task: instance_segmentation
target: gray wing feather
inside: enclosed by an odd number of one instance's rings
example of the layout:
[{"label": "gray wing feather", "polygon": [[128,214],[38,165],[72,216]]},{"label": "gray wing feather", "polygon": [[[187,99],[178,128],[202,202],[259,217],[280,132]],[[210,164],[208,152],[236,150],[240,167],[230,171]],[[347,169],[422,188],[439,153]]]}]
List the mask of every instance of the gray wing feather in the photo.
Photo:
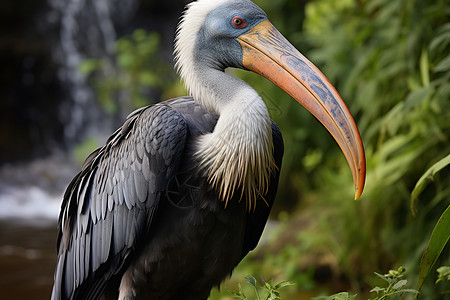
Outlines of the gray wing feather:
[{"label": "gray wing feather", "polygon": [[177,167],[184,148],[187,134],[187,125],[182,115],[164,103],[149,107],[142,108],[129,115],[124,125],[109,138],[105,146],[92,153],[86,160],[81,171],[70,183],[64,196],[59,222],[58,251],[58,259],[53,290],[52,299],[94,299],[100,297],[109,279],[113,276],[122,272],[123,266],[135,247],[145,238],[160,197],[160,193],[165,190]]}]

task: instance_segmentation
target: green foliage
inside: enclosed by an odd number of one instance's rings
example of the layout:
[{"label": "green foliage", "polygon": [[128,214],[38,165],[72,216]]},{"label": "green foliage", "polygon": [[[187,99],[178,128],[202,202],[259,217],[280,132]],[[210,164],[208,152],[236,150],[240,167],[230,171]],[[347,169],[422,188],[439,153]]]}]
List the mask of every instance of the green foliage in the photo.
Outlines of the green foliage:
[{"label": "green foliage", "polygon": [[[79,66],[79,71],[85,75],[89,75],[97,93],[98,100],[104,109],[111,113],[116,113],[120,111],[127,112],[135,108],[159,101],[159,97],[170,97],[172,89],[177,93],[180,88],[176,86],[177,80],[171,63],[167,62],[161,54],[159,34],[153,33],[148,33],[142,29],[134,30],[133,35],[122,37],[116,42],[114,55],[108,58],[94,59],[87,59]],[[162,90],[169,91],[162,95]]]},{"label": "green foliage", "polygon": [[[419,177],[436,161],[450,153],[450,108],[447,103],[450,98],[450,73],[447,66],[450,49],[448,14],[449,6],[442,1],[393,1],[383,0],[349,1],[339,4],[329,0],[310,2],[307,9],[304,35],[312,48],[306,55],[321,68],[342,95],[356,119],[366,148],[368,175],[366,189],[361,200],[355,203],[350,201],[353,187],[346,164],[331,138],[324,134],[328,141],[313,141],[320,132],[314,128],[308,128],[308,133],[302,142],[306,148],[302,151],[294,150],[296,156],[311,152],[316,155],[295,164],[289,176],[310,195],[315,195],[311,190],[321,186],[327,187],[317,192],[317,201],[306,201],[307,209],[315,218],[311,221],[318,230],[340,265],[352,279],[356,290],[361,289],[361,281],[371,270],[388,267],[402,259],[411,263],[417,259],[417,249],[423,246],[449,195],[449,186],[438,182],[448,182],[448,173],[441,172],[440,179],[427,187],[422,195],[428,199],[426,209],[421,211],[422,215],[414,219],[409,213],[410,194]],[[287,132],[282,128],[287,139],[286,144],[293,141],[290,137],[297,129]]]},{"label": "green foliage", "polygon": [[[369,291],[372,293],[376,293],[376,297],[370,300],[389,300],[400,299],[402,295],[409,294],[414,294],[418,295],[418,291],[411,289],[405,288],[407,280],[403,278],[406,269],[402,266],[395,270],[391,270],[386,274],[374,273],[377,277],[382,280],[383,285],[374,287]],[[351,300],[356,299],[356,295],[351,295],[347,292],[342,292],[329,296],[324,296],[313,298],[313,300]]]},{"label": "green foliage", "polygon": [[356,295],[352,295],[347,292],[342,292],[328,296],[322,296],[313,298],[313,300],[354,300],[356,297]]},{"label": "green foliage", "polygon": [[[411,282],[418,282],[419,261],[435,224],[448,205],[450,194],[450,172],[446,169],[434,171],[433,180],[429,180],[428,169],[450,153],[450,41],[450,3],[440,0],[348,0],[344,1],[318,0],[307,3],[302,33],[289,27],[292,18],[302,19],[304,14],[297,8],[283,14],[279,8],[289,2],[280,0],[270,4],[263,1],[262,5],[275,25],[301,51],[317,65],[336,87],[350,108],[362,135],[366,151],[368,173],[365,190],[360,201],[351,202],[353,191],[352,178],[345,160],[332,138],[310,115],[281,90],[255,75],[239,72],[262,96],[268,105],[272,117],[281,128],[286,145],[277,203],[281,208],[295,206],[299,209],[290,214],[290,223],[286,227],[303,232],[299,237],[283,241],[287,251],[277,251],[282,256],[268,257],[287,278],[294,278],[298,272],[304,272],[304,261],[292,257],[310,257],[310,253],[329,258],[331,266],[349,277],[354,292],[363,293],[373,269],[388,269],[402,260],[411,272]],[[421,292],[429,299],[440,297],[436,287],[429,287]],[[418,214],[414,217],[410,212],[411,197]],[[412,195],[416,182],[420,186]]]},{"label": "green foliage", "polygon": [[263,281],[263,283],[260,287],[257,283],[257,280],[252,276],[246,276],[245,278],[248,283],[253,287],[254,297],[250,298],[246,296],[240,284],[238,286],[239,290],[236,292],[229,291],[229,294],[238,299],[245,300],[255,299],[256,300],[281,300],[280,294],[280,290],[285,287],[293,285],[294,284],[288,281],[283,281],[275,285],[272,280],[268,282]]},{"label": "green foliage", "polygon": [[[450,237],[450,206],[448,206],[439,219],[434,228],[426,249],[421,259],[419,273],[418,289],[420,290],[427,276],[441,254]],[[436,163],[425,172],[419,180],[411,194],[411,209],[414,215],[416,213],[415,208],[419,195],[423,191],[430,181],[434,180],[438,172],[439,172],[450,164],[450,154]],[[446,267],[442,267],[437,270],[440,274],[440,276],[437,283],[445,278]]]},{"label": "green foliage", "polygon": [[411,210],[413,214],[416,214],[416,205],[420,194],[426,187],[430,182],[435,180],[437,173],[446,167],[450,165],[450,154],[436,163],[425,172],[420,178],[416,184],[411,194]]},{"label": "green foliage", "polygon": [[434,265],[441,254],[450,237],[450,204],[442,215],[434,228],[427,247],[422,257],[420,264],[419,278],[418,289],[420,289],[424,281],[431,269]]},{"label": "green foliage", "polygon": [[[380,286],[376,286],[369,291],[374,294],[375,292],[376,296],[370,300],[389,300],[400,299],[403,295],[408,294],[418,295],[418,290],[405,288],[408,282],[404,277],[406,269],[402,266],[395,270],[391,270],[386,274],[382,274],[375,272],[376,277],[381,280]],[[228,293],[235,298],[243,300],[248,300],[252,299],[259,300],[263,299],[268,300],[280,299],[280,289],[294,284],[288,281],[283,281],[274,285],[272,280],[268,282],[262,282],[262,285],[258,285],[257,280],[252,276],[246,276],[245,278],[249,286],[251,286],[254,297],[249,297],[240,284],[238,284],[238,292],[228,291]],[[356,295],[353,295],[348,292],[341,292],[328,296],[321,296],[312,298],[312,300],[352,300],[356,299]],[[440,267],[440,278],[437,282],[444,280],[450,280],[450,267]]]},{"label": "green foliage", "polygon": [[373,300],[396,299],[401,295],[407,293],[418,294],[418,291],[411,289],[404,289],[407,283],[407,279],[402,279],[405,271],[405,267],[400,267],[396,270],[390,270],[388,274],[380,274],[375,272],[375,275],[383,280],[387,286],[383,287],[377,287],[373,288],[370,292],[375,292],[377,295],[377,297],[372,299]]},{"label": "green foliage", "polygon": [[438,274],[438,279],[436,280],[436,284],[442,281],[450,281],[450,267],[448,266],[443,266],[439,268],[438,267],[437,271],[439,275]]}]

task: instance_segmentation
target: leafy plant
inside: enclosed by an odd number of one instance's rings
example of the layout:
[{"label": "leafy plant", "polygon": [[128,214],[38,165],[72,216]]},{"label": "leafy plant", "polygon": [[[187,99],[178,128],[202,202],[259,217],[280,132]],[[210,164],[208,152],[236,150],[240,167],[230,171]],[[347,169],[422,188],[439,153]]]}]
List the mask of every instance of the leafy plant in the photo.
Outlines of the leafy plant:
[{"label": "leafy plant", "polygon": [[400,267],[396,270],[391,270],[386,274],[380,274],[375,272],[375,275],[383,280],[388,285],[384,287],[376,287],[370,290],[370,292],[375,292],[378,296],[372,300],[376,300],[393,299],[402,294],[409,293],[418,294],[418,291],[411,289],[404,289],[407,283],[407,279],[402,279],[406,269],[404,267]]},{"label": "leafy plant", "polygon": [[322,296],[313,298],[313,300],[354,300],[356,297],[356,295],[352,295],[347,292],[342,292],[328,296]]},{"label": "leafy plant", "polygon": [[[301,233],[302,239],[292,245],[292,239],[285,241],[285,248],[296,248],[296,257],[307,257],[312,254],[326,256],[338,274],[344,273],[352,285],[352,290],[362,294],[373,270],[390,268],[401,260],[411,272],[410,282],[418,283],[419,261],[435,224],[447,206],[450,195],[449,170],[434,171],[432,181],[427,170],[450,153],[450,60],[450,26],[448,15],[450,8],[448,1],[437,0],[347,0],[343,1],[317,0],[308,2],[303,26],[296,23],[297,32],[291,28],[287,30],[287,38],[315,64],[321,69],[341,94],[355,118],[365,145],[368,175],[365,189],[361,201],[355,202],[346,200],[352,198],[353,190],[352,179],[347,165],[331,137],[313,119],[284,93],[263,79],[250,73],[239,72],[266,100],[272,116],[282,130],[286,148],[276,205],[291,212],[286,227]],[[290,1],[280,0],[262,4],[275,25],[284,33],[295,16],[302,20],[303,15],[298,6],[289,13],[282,14],[278,6],[287,6]],[[287,278],[294,278],[296,274],[305,270],[302,260],[285,255],[264,259],[280,266],[275,268]],[[439,298],[439,291],[432,285],[421,291],[429,299]],[[303,240],[307,235],[315,235],[315,240]],[[410,212],[411,206],[418,212],[414,217]],[[413,192],[416,182],[422,188]]]},{"label": "leafy plant", "polygon": [[427,170],[420,178],[416,184],[411,194],[411,210],[414,215],[417,213],[416,208],[417,202],[419,198],[420,193],[425,189],[428,184],[436,179],[436,176],[441,170],[450,165],[450,153],[449,155],[440,160]]},{"label": "leafy plant", "polygon": [[[407,261],[408,268],[417,268],[417,249],[424,250],[429,233],[436,222],[449,195],[448,173],[442,172],[439,179],[428,186],[422,195],[427,203],[420,216],[413,218],[409,212],[409,202],[414,185],[425,170],[450,152],[450,110],[448,104],[450,97],[450,72],[446,67],[448,59],[450,37],[448,29],[448,5],[441,1],[421,0],[408,1],[398,0],[393,1],[383,0],[350,1],[334,6],[330,0],[314,1],[308,5],[305,25],[307,42],[314,47],[306,55],[321,68],[343,97],[354,115],[364,141],[366,150],[368,175],[366,189],[360,202],[345,201],[351,198],[352,183],[345,161],[341,161],[336,151],[325,151],[315,169],[308,167],[301,170],[312,170],[309,177],[297,175],[297,184],[303,188],[315,188],[326,185],[326,189],[306,193],[316,199],[305,203],[315,228],[326,237],[322,239],[336,257],[339,266],[349,276],[355,290],[360,292],[363,280],[371,270],[390,267],[398,261]],[[315,153],[316,149],[305,152]],[[419,203],[420,210],[424,203]]]},{"label": "leafy plant", "polygon": [[450,266],[441,266],[441,267],[437,269],[438,274],[438,279],[436,280],[436,284],[442,281],[450,281]]},{"label": "leafy plant", "polygon": [[[450,204],[439,219],[434,228],[426,249],[421,259],[419,273],[418,291],[420,290],[432,267],[433,267],[448,241],[450,237]],[[411,194],[411,209],[414,215],[416,212],[415,208],[418,200],[419,194],[423,191],[430,181],[434,180],[435,177],[441,170],[450,165],[450,154],[436,163],[425,172],[419,180]],[[440,274],[438,282],[446,275],[441,275],[447,270],[444,266],[437,270]]]},{"label": "leafy plant", "polygon": [[450,237],[450,204],[440,218],[435,227],[430,238],[428,245],[422,257],[420,264],[419,278],[418,289],[420,290],[424,281],[431,269],[434,265],[448,241]]},{"label": "leafy plant", "polygon": [[[395,270],[391,270],[386,274],[382,274],[375,272],[374,274],[384,282],[384,286],[376,286],[370,290],[371,293],[375,293],[378,295],[370,300],[389,300],[398,299],[401,295],[409,293],[412,294],[418,294],[418,291],[411,289],[406,289],[407,280],[403,278],[406,269],[402,266]],[[352,295],[347,292],[343,292],[329,296],[316,297],[312,300],[351,300],[356,299],[356,295]]]},{"label": "leafy plant", "polygon": [[263,281],[263,283],[260,287],[257,283],[257,280],[252,276],[246,276],[245,279],[253,288],[254,293],[254,297],[250,298],[245,294],[240,284],[238,286],[238,292],[229,291],[229,294],[235,298],[243,300],[248,300],[252,299],[259,300],[281,300],[280,293],[280,289],[294,284],[288,281],[283,281],[275,285],[272,280],[268,282]]}]

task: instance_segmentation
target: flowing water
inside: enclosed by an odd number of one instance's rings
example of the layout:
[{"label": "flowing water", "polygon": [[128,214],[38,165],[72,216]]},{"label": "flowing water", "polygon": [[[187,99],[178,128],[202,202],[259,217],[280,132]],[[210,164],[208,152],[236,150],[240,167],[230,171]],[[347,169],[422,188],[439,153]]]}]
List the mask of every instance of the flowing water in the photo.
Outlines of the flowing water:
[{"label": "flowing water", "polygon": [[48,0],[47,22],[54,22],[58,33],[54,39],[52,52],[54,59],[59,67],[58,78],[67,93],[67,98],[60,105],[60,118],[67,121],[64,127],[65,142],[70,146],[84,134],[98,134],[99,130],[111,130],[108,118],[101,111],[96,104],[94,91],[90,85],[86,76],[79,71],[80,64],[86,59],[99,58],[108,59],[112,57],[117,37],[115,25],[122,23],[134,13],[139,2],[135,0],[126,1],[106,0],[87,1],[83,0]]},{"label": "flowing water", "polygon": [[56,222],[49,223],[45,226],[26,225],[20,222],[14,222],[10,221],[0,221],[0,289],[2,294],[1,298],[6,300],[13,299],[49,299],[53,280],[53,273],[56,260],[55,242],[56,238]]},{"label": "flowing water", "polygon": [[53,273],[56,261],[56,224],[62,197],[65,187],[77,171],[77,166],[68,158],[64,156],[56,156],[18,165],[6,165],[0,168],[0,289],[2,293],[1,299],[49,299],[53,277]]}]

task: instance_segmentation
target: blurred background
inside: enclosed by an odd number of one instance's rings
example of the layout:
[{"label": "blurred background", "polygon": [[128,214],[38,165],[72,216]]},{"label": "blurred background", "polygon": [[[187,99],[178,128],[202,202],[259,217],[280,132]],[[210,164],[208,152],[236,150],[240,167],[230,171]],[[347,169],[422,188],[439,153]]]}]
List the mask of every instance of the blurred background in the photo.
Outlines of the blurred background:
[{"label": "blurred background", "polygon": [[[226,289],[234,290],[250,274],[259,279],[289,280],[296,284],[282,291],[283,299],[309,299],[314,296],[349,291],[362,299],[375,296],[368,291],[379,284],[373,272],[385,273],[400,266],[406,267],[407,288],[417,288],[420,260],[435,225],[450,202],[450,168],[441,160],[450,155],[450,2],[442,0],[255,0],[268,14],[273,24],[304,54],[321,69],[340,93],[355,118],[365,145],[368,171],[365,192],[360,200],[353,201],[353,184],[350,170],[336,143],[315,119],[280,89],[259,76],[242,71],[234,72],[253,86],[266,102],[272,117],[282,130],[286,148],[277,200],[263,239],[258,248],[237,269],[221,291],[214,291],[210,299],[226,299]],[[56,257],[56,223],[64,189],[79,169],[85,157],[104,142],[134,108],[184,94],[184,90],[173,70],[173,40],[177,23],[187,0],[24,0],[0,2],[0,285],[3,299],[49,299]],[[446,246],[422,289],[421,299],[443,299],[450,288],[448,281],[435,284],[437,266],[450,265],[449,250]],[[442,162],[439,171],[421,178],[436,162]]]}]

